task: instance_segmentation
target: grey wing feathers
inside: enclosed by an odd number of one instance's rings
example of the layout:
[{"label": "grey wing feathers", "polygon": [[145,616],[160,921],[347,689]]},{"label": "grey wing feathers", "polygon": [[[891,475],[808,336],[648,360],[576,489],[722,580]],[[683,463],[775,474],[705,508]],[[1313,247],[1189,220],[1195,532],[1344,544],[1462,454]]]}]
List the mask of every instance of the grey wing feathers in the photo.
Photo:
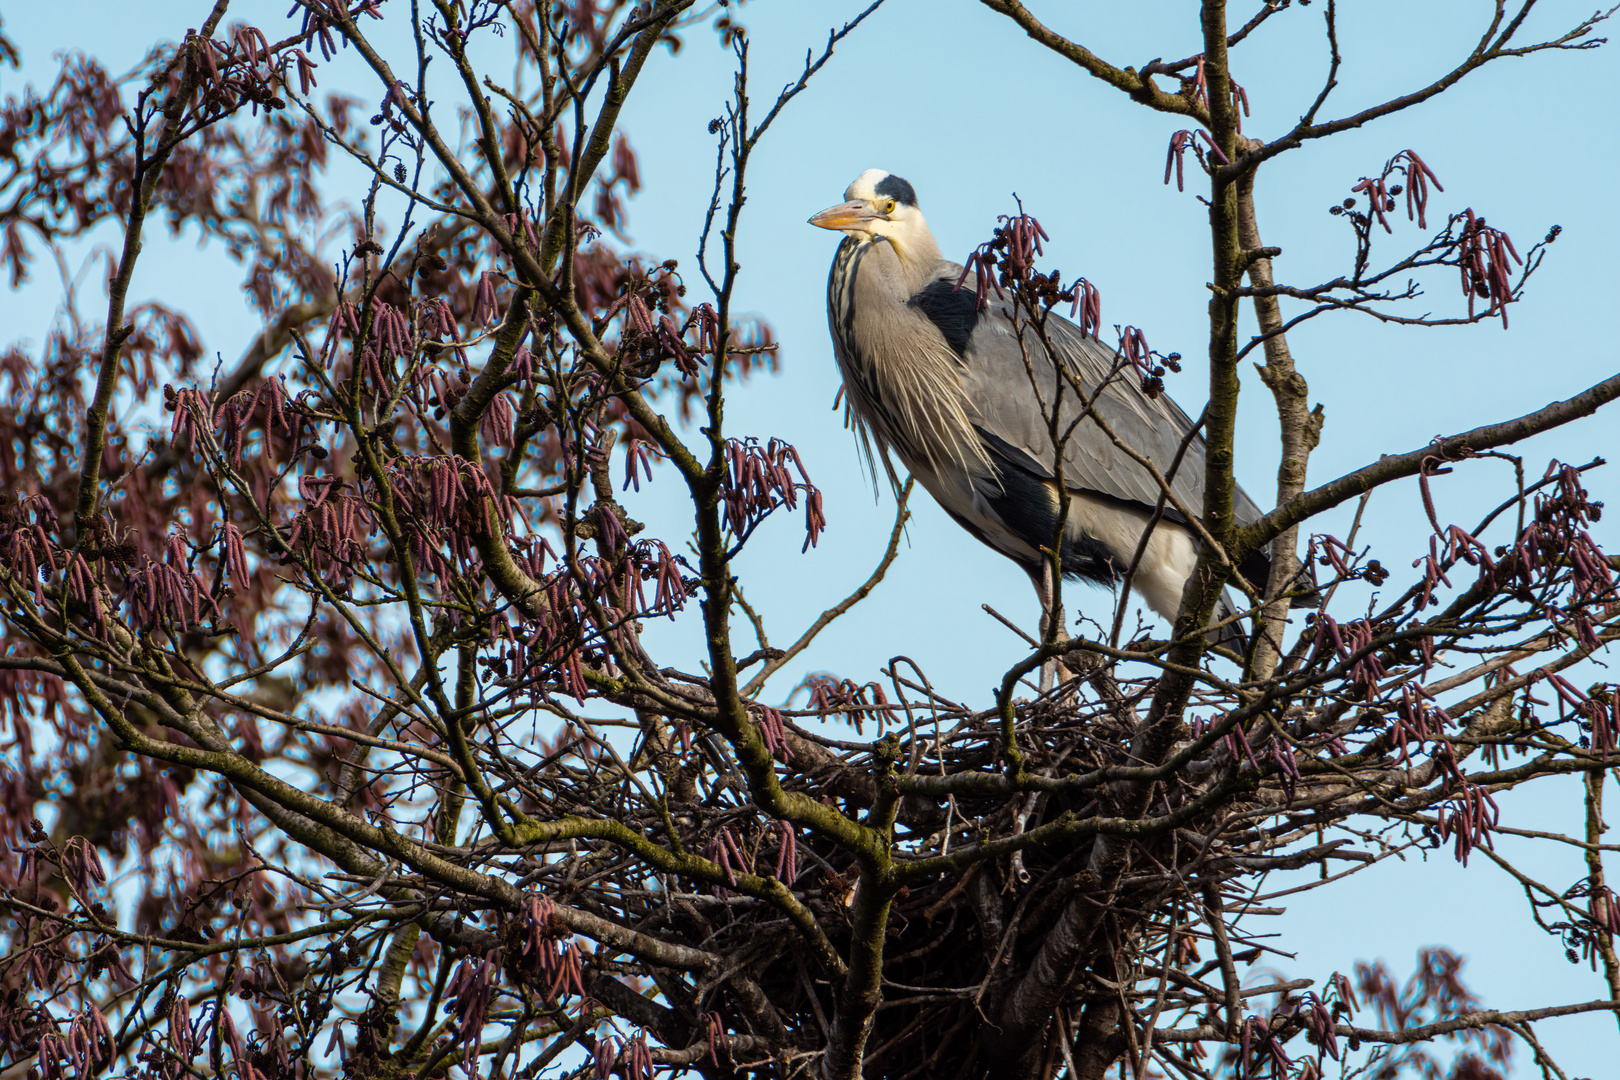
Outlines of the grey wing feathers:
[{"label": "grey wing feathers", "polygon": [[[1024,345],[1019,341],[1007,306],[991,293],[988,307],[977,319],[961,350],[965,363],[964,381],[976,413],[974,422],[997,452],[1022,456],[1018,464],[1050,479],[1055,457],[1046,415],[1058,404],[1060,438],[1069,431],[1062,468],[1065,486],[1151,507],[1157,504],[1162,489],[1150,472],[1117,448],[1101,425],[1082,415],[1084,403],[1071,382],[1059,379],[1032,329],[1026,331]],[[1069,321],[1053,315],[1046,326],[1053,346],[1076,376],[1081,391],[1094,398],[1094,412],[1123,443],[1148,460],[1169,480],[1172,493],[1193,514],[1202,513],[1205,454],[1203,437],[1194,437],[1173,475],[1170,471],[1178,450],[1193,421],[1164,393],[1152,399],[1142,392],[1138,375],[1127,366],[1116,373],[1116,351],[1087,336]],[[1240,488],[1236,493],[1238,522],[1249,522],[1261,516],[1258,508]],[[954,264],[943,264],[940,276],[955,282],[962,270]],[[973,284],[971,277],[961,286],[971,302]],[[1167,505],[1166,513],[1173,521],[1182,517]]]}]

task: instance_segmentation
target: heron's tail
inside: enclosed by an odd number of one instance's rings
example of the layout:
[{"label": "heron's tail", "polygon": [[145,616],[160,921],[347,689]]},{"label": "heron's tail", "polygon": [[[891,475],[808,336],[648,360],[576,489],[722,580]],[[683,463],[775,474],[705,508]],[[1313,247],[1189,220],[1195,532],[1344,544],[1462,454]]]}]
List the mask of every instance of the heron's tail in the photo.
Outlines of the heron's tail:
[{"label": "heron's tail", "polygon": [[[1292,579],[1284,583],[1277,591],[1297,593],[1291,598],[1290,607],[1294,609],[1306,609],[1318,607],[1323,595],[1315,586],[1309,574],[1308,559],[1306,564],[1300,565]],[[1270,577],[1275,564],[1268,549],[1263,548],[1251,554],[1240,568],[1246,578],[1259,589],[1270,590]]]},{"label": "heron's tail", "polygon": [[1248,644],[1247,635],[1241,620],[1232,619],[1238,610],[1233,604],[1229,590],[1223,590],[1214,612],[1214,620],[1216,624],[1225,623],[1210,630],[1208,640],[1213,645],[1226,648],[1240,655],[1245,652]]}]

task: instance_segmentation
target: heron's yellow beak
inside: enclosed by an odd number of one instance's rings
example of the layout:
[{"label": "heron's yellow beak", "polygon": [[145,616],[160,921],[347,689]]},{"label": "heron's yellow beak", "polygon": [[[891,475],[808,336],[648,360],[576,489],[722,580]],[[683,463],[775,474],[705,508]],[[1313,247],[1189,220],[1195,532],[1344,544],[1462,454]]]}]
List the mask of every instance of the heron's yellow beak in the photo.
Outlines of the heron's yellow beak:
[{"label": "heron's yellow beak", "polygon": [[828,208],[808,219],[808,223],[823,228],[840,231],[848,230],[867,231],[867,226],[874,221],[883,218],[864,200],[853,200]]}]

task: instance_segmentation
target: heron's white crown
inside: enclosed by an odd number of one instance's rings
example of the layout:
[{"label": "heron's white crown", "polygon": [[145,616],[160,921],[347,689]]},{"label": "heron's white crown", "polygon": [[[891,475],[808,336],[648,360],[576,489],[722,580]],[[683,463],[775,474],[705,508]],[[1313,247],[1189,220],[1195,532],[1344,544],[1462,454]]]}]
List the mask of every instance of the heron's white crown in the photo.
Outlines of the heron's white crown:
[{"label": "heron's white crown", "polygon": [[863,172],[846,188],[845,197],[849,201],[859,200],[875,203],[879,199],[876,190],[879,183],[892,175],[885,170],[873,168]]}]

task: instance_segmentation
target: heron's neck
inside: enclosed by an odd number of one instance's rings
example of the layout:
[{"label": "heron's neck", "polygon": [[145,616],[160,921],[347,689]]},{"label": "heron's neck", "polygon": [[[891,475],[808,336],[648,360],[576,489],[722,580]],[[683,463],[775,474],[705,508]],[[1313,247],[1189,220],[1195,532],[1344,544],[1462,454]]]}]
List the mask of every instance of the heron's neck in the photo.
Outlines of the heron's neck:
[{"label": "heron's neck", "polygon": [[923,228],[909,231],[907,235],[886,237],[897,258],[905,283],[904,294],[909,296],[922,287],[932,276],[935,266],[942,258],[942,253],[930,230]]}]

